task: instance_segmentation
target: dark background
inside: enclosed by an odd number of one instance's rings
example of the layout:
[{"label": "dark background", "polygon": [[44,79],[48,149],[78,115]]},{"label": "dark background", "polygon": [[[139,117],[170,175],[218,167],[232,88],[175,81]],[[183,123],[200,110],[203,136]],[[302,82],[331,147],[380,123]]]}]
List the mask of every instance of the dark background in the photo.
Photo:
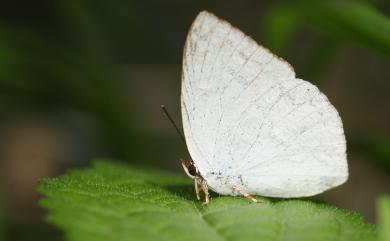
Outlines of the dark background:
[{"label": "dark background", "polygon": [[208,10],[225,19],[292,64],[299,78],[306,79],[319,86],[337,108],[343,120],[348,143],[348,157],[350,168],[350,178],[346,184],[316,198],[359,213],[368,221],[375,223],[375,200],[382,194],[390,192],[390,22],[389,18],[390,6],[386,1],[339,2],[301,1],[152,1],[99,0],[75,1],[62,0],[52,1],[1,1],[0,6],[0,124],[0,240],[60,240],[62,235],[44,222],[44,212],[37,205],[39,196],[34,189],[39,178],[56,176],[65,172],[67,168],[86,166],[95,158],[104,157],[138,165],[144,165],[181,172],[178,159],[186,156],[186,148],[160,110],[161,103],[167,105],[176,121],[180,124],[179,93],[182,49],[189,26],[199,11]]}]

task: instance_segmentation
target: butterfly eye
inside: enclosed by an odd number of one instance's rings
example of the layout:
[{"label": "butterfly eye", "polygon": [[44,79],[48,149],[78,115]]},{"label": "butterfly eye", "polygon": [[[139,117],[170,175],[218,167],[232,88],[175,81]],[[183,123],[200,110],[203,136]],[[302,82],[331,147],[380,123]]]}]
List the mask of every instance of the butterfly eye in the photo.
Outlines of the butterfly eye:
[{"label": "butterfly eye", "polygon": [[190,164],[192,165],[188,166],[188,170],[189,174],[193,176],[197,176],[197,169],[194,165]]},{"label": "butterfly eye", "polygon": [[197,169],[194,163],[190,160],[182,160],[182,164],[181,162],[183,168],[188,176],[192,178],[197,177],[199,174]]}]

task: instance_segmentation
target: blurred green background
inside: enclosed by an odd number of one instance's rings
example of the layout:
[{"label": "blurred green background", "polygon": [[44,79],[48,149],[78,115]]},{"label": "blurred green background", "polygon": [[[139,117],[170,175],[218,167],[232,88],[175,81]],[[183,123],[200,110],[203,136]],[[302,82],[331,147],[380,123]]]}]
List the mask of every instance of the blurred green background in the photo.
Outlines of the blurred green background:
[{"label": "blurred green background", "polygon": [[93,158],[107,157],[138,165],[146,165],[180,172],[179,157],[186,157],[186,148],[160,110],[161,103],[167,105],[176,121],[180,123],[179,95],[182,49],[189,26],[199,11],[208,10],[225,19],[292,64],[298,76],[319,86],[337,108],[343,120],[347,137],[350,178],[346,184],[317,197],[339,207],[360,212],[369,222],[375,222],[375,201],[379,195],[390,192],[390,19],[390,5],[388,1],[253,1],[174,1],[87,0],[83,1],[19,1],[3,1],[0,5],[0,169],[2,179],[0,183],[0,240],[60,240],[62,235],[43,221],[43,212],[36,204],[39,197],[34,189],[39,178],[60,175],[68,168],[88,165]]}]

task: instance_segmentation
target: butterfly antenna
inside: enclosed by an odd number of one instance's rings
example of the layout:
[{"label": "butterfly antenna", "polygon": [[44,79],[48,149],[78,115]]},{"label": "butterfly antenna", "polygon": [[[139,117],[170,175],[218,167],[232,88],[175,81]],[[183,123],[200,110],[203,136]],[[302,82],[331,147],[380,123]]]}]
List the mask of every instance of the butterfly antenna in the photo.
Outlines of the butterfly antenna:
[{"label": "butterfly antenna", "polygon": [[161,107],[164,113],[168,118],[171,123],[175,129],[176,131],[179,135],[184,143],[185,145],[186,143],[185,138],[182,132],[181,132],[176,124],[167,110],[165,106],[166,105],[161,105]]}]

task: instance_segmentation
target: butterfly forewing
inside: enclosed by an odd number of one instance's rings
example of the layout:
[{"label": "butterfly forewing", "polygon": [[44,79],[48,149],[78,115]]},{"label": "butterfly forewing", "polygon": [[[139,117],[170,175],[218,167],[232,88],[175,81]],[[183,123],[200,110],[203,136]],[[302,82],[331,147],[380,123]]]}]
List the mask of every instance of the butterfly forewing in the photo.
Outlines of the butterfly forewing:
[{"label": "butterfly forewing", "polygon": [[188,149],[201,174],[215,191],[222,194],[234,194],[233,188],[237,187],[252,194],[281,197],[292,197],[312,195],[343,183],[348,177],[344,134],[341,121],[337,112],[325,96],[314,86],[308,82],[295,78],[295,73],[288,63],[274,55],[228,23],[207,12],[201,12],[195,20],[188,34],[183,56],[182,97],[182,111],[183,125]]}]

